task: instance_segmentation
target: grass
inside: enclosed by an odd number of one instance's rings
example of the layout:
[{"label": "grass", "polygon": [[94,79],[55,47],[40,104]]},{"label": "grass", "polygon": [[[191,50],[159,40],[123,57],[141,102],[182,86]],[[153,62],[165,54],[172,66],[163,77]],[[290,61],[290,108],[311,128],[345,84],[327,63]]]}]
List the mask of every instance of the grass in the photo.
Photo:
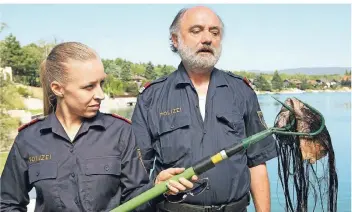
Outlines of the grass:
[{"label": "grass", "polygon": [[5,165],[8,154],[8,152],[1,152],[0,155],[0,175],[1,175]]}]

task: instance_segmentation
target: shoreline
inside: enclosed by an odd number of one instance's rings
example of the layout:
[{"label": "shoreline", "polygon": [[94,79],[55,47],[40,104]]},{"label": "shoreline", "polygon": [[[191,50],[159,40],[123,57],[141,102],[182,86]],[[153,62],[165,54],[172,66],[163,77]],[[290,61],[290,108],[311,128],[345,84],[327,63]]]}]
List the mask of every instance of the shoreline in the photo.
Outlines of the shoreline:
[{"label": "shoreline", "polygon": [[258,95],[273,94],[292,94],[309,93],[343,93],[352,92],[352,89],[350,88],[346,88],[344,89],[339,89],[333,90],[333,89],[315,90],[307,90],[293,89],[289,90],[275,91],[256,91],[254,92]]}]

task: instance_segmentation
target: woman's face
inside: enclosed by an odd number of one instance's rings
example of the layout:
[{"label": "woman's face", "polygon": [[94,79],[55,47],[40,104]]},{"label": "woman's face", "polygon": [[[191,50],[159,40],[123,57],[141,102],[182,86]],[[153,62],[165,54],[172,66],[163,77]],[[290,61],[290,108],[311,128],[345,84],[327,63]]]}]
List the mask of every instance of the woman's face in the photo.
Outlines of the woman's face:
[{"label": "woman's face", "polygon": [[95,116],[100,108],[101,101],[104,99],[104,94],[102,88],[106,74],[105,74],[103,65],[100,59],[98,58],[87,61],[81,62],[83,61],[71,60],[66,64],[67,68],[67,80],[62,87],[62,91],[63,97],[60,103],[64,107],[66,107],[71,114],[76,116],[88,118]]}]

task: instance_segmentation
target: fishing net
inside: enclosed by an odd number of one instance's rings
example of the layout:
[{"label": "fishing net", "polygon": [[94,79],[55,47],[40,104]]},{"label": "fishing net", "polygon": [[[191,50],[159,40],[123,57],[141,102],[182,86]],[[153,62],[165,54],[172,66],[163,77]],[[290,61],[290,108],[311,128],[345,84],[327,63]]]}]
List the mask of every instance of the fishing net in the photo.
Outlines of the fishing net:
[{"label": "fishing net", "polygon": [[[322,125],[322,115],[311,107],[296,98],[288,98],[276,118],[274,128],[286,128],[286,130],[294,134],[288,134],[274,133],[277,140],[278,160],[278,172],[285,198],[285,209],[290,212],[321,211],[335,212],[337,209],[337,202],[338,180],[335,168],[335,157],[330,135],[325,125]],[[319,130],[322,126],[324,127],[321,132],[315,135],[309,135]],[[305,133],[308,135],[298,135],[293,133],[296,132]]]}]

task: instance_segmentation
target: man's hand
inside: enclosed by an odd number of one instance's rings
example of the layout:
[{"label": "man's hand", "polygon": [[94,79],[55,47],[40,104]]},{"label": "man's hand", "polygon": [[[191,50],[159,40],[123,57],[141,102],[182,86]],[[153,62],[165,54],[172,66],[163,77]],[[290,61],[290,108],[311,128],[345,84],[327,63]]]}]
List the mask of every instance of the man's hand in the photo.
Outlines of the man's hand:
[{"label": "man's hand", "polygon": [[[166,194],[169,195],[176,195],[178,192],[183,191],[184,191],[193,187],[193,183],[190,181],[182,177],[179,180],[179,182],[172,180],[170,180],[167,184],[167,188],[168,186],[169,190]],[[186,169],[183,168],[170,168],[160,172],[156,178],[154,184],[156,185],[160,183],[168,180],[174,176],[181,173]],[[192,181],[197,181],[198,179],[199,178],[195,175],[193,176],[192,177]]]}]

